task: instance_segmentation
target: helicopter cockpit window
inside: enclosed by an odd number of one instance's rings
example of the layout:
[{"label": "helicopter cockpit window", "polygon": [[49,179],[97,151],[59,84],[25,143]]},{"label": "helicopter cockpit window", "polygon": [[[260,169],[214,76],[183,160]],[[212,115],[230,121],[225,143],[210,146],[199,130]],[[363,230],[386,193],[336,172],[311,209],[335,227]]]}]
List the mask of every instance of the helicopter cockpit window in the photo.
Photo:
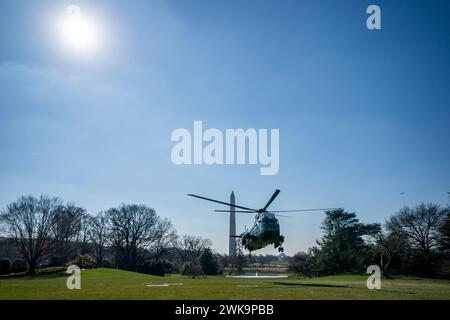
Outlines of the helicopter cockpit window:
[{"label": "helicopter cockpit window", "polygon": [[263,219],[264,224],[265,223],[272,224],[276,224],[276,220],[274,219],[267,218]]}]

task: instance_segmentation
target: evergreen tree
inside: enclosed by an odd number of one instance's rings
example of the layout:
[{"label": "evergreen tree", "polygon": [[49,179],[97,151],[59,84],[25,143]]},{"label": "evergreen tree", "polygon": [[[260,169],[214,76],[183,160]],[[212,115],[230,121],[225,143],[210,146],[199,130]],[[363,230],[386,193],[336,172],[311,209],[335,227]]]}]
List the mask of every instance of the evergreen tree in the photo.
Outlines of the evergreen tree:
[{"label": "evergreen tree", "polygon": [[216,259],[209,248],[206,248],[200,257],[200,264],[204,273],[207,275],[214,275],[218,274],[218,264]]}]

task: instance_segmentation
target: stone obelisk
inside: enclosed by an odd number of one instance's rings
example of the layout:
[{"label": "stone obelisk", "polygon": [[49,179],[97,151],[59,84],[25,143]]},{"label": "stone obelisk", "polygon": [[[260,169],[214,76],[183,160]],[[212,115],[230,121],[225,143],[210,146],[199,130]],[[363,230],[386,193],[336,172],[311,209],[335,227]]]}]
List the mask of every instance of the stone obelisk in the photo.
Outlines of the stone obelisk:
[{"label": "stone obelisk", "polygon": [[[234,206],[230,206],[230,220],[229,233],[230,237],[229,238],[229,256],[231,257],[235,257],[236,255],[236,238],[234,237],[236,234],[236,225],[235,212],[235,208]],[[230,196],[230,204],[235,205],[235,196],[233,190]]]}]

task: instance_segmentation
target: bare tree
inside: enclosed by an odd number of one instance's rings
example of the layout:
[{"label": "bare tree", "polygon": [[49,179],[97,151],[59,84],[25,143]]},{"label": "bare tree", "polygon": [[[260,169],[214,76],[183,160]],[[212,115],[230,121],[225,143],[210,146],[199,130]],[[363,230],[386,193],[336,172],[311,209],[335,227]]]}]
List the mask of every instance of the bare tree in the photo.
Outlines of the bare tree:
[{"label": "bare tree", "polygon": [[154,240],[151,246],[152,248],[153,257],[157,263],[165,252],[168,247],[175,244],[178,238],[176,231],[172,224],[169,220],[165,218],[163,219],[159,218],[155,232]]},{"label": "bare tree", "polygon": [[446,209],[441,209],[438,205],[432,204],[420,204],[414,208],[404,207],[387,221],[386,226],[389,231],[402,237],[409,239],[412,246],[420,250],[424,256],[429,256],[432,249],[437,248],[439,237],[439,228],[445,215]]},{"label": "bare tree", "polygon": [[103,262],[104,258],[104,254],[105,246],[107,242],[108,235],[107,222],[108,222],[107,217],[104,212],[100,212],[94,217],[90,218],[90,227],[88,232],[89,236],[89,239],[92,243],[94,247],[94,254],[96,261],[97,266],[101,266]]},{"label": "bare tree", "polygon": [[50,238],[56,212],[61,205],[61,200],[57,198],[52,198],[45,196],[38,198],[29,196],[20,198],[15,202],[9,204],[0,216],[1,221],[5,224],[9,236],[15,238],[20,253],[24,258],[27,263],[29,273],[34,276],[36,268],[44,256],[49,252],[51,245]]},{"label": "bare tree", "polygon": [[85,254],[89,252],[89,231],[92,225],[93,220],[92,222],[93,217],[90,215],[83,209],[83,210],[80,216],[80,228],[77,237],[76,242],[78,251],[77,254]]},{"label": "bare tree", "polygon": [[232,267],[230,271],[231,274],[235,268],[238,273],[244,272],[243,271],[244,267],[248,265],[250,261],[250,259],[246,256],[244,251],[245,249],[242,243],[242,239],[237,239],[236,244],[236,256],[232,258]]},{"label": "bare tree", "polygon": [[69,204],[65,205],[60,205],[55,212],[53,219],[51,236],[52,235],[53,250],[52,255],[52,262],[59,265],[64,264],[69,259],[75,256],[82,228],[87,215],[85,209],[78,207],[73,204]]},{"label": "bare tree", "polygon": [[108,227],[110,242],[116,252],[116,259],[120,267],[130,270],[137,270],[138,265],[145,259],[150,245],[154,242],[156,234],[156,230],[158,223],[158,218],[154,210],[144,205],[124,204],[117,208],[109,209],[106,213],[108,220]]},{"label": "bare tree", "polygon": [[218,273],[221,274],[222,274],[229,263],[231,264],[230,262],[231,258],[227,255],[226,254],[222,254],[216,253],[215,255],[217,260],[218,266]]},{"label": "bare tree", "polygon": [[190,235],[183,235],[181,239],[177,243],[176,248],[182,263],[191,262],[197,260],[201,254],[204,249],[211,246],[211,240],[207,239],[196,236]]},{"label": "bare tree", "polygon": [[447,212],[445,217],[440,228],[440,246],[443,251],[449,253],[450,251],[450,208],[445,209]]},{"label": "bare tree", "polygon": [[407,247],[407,243],[406,239],[399,234],[395,233],[384,232],[380,232],[378,237],[376,243],[378,247],[380,256],[380,265],[382,270],[387,270],[390,264],[393,257],[405,251]]}]

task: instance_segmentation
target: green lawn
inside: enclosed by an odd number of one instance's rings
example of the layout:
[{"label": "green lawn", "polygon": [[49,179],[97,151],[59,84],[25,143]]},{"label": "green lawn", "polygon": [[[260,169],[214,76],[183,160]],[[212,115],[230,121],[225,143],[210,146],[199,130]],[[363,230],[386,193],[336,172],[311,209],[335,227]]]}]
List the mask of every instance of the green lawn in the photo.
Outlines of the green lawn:
[{"label": "green lawn", "polygon": [[[82,270],[81,290],[68,290],[66,286],[67,274],[42,275],[35,277],[0,278],[0,300],[15,299],[239,299],[376,299],[450,299],[450,280],[435,280],[412,277],[404,277],[393,279],[382,279],[382,290],[367,290],[366,285],[367,275],[343,275],[309,279],[288,278],[284,279],[232,279],[221,276],[213,276],[202,279],[193,279],[175,275],[160,277],[112,269]],[[175,284],[163,287],[150,287],[146,284],[162,284],[169,283]]]}]

